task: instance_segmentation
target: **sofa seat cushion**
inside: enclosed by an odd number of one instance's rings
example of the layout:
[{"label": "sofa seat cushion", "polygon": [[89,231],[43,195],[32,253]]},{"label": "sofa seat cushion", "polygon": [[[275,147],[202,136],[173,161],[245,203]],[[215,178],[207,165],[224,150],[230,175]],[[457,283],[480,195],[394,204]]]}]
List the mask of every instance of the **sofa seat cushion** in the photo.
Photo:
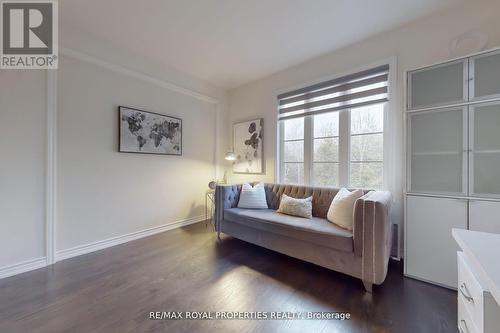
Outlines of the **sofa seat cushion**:
[{"label": "sofa seat cushion", "polygon": [[314,217],[311,219],[305,219],[300,217],[290,216],[278,213],[274,210],[270,209],[256,210],[236,208],[232,208],[224,210],[224,220],[254,228],[309,242],[342,251],[349,252],[353,252],[353,237],[352,232],[342,229],[322,218]]}]

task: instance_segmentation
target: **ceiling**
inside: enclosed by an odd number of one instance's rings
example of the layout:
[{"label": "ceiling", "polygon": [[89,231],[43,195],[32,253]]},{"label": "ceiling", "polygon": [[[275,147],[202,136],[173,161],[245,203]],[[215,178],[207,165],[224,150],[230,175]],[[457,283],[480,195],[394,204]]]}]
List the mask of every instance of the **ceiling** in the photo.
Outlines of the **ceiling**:
[{"label": "ceiling", "polygon": [[170,66],[225,89],[233,88],[377,34],[397,27],[464,0],[259,0],[65,0],[59,2],[61,20],[77,30],[111,45],[122,52],[130,52],[156,63]]}]

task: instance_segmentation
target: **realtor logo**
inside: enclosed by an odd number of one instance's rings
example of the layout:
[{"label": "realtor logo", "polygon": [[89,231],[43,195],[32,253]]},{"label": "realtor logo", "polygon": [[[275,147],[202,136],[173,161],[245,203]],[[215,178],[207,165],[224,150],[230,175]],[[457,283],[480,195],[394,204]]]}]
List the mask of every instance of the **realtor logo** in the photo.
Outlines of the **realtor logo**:
[{"label": "realtor logo", "polygon": [[57,1],[1,1],[1,15],[2,20],[1,29],[1,53],[0,69],[56,69],[58,64],[58,58]]}]

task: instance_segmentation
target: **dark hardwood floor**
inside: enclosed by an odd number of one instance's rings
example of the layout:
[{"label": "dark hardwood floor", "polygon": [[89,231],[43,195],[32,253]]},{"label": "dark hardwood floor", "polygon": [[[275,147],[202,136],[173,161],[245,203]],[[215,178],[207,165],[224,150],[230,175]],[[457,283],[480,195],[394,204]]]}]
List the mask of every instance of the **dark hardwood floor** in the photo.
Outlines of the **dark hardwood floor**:
[{"label": "dark hardwood floor", "polygon": [[[215,236],[204,223],[196,224],[61,262],[49,267],[0,280],[0,333],[51,332],[255,332],[456,332],[456,292],[403,277],[401,263],[391,262],[388,277],[383,285],[374,287],[373,295],[363,292],[362,281],[228,237],[217,243]],[[152,311],[338,311],[351,313],[351,320],[151,320],[148,315]]]}]

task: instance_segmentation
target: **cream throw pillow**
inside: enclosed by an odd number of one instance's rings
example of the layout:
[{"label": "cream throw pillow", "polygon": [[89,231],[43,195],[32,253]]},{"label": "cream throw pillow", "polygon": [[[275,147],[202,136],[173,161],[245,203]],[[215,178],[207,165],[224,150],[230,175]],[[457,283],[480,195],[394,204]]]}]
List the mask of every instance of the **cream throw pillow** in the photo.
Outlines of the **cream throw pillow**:
[{"label": "cream throw pillow", "polygon": [[329,208],[327,215],[327,220],[345,229],[353,231],[353,219],[354,207],[355,201],[359,198],[364,195],[362,190],[360,189],[351,192],[345,188],[341,188],[336,195],[333,200]]},{"label": "cream throw pillow", "polygon": [[277,212],[289,215],[308,218],[308,219],[312,219],[312,196],[304,199],[299,199],[287,196],[288,195],[283,194],[281,198],[280,204]]}]

